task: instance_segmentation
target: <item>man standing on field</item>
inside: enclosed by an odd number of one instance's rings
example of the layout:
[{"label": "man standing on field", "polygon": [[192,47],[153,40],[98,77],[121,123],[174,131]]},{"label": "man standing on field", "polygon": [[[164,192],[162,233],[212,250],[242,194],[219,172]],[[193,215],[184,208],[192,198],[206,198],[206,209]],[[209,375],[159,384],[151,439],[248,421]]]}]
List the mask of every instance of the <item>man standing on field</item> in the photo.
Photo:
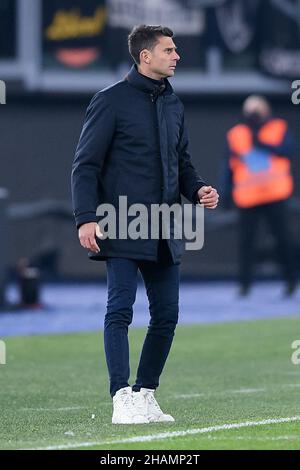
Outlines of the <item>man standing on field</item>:
[{"label": "man standing on field", "polygon": [[[131,424],[174,421],[173,417],[161,410],[154,395],[171,347],[178,316],[179,270],[183,241],[175,239],[172,229],[169,239],[101,239],[96,212],[98,206],[103,202],[113,204],[118,215],[119,195],[127,195],[128,205],[141,203],[150,209],[152,204],[168,204],[181,203],[181,194],[194,204],[199,203],[210,209],[216,208],[219,196],[216,190],[205,183],[195,170],[190,157],[182,103],[175,94],[167,78],[174,75],[179,57],[173,39],[173,32],[167,27],[141,25],[133,29],[128,38],[129,50],[135,63],[125,79],[97,93],[90,103],[74,160],[72,175],[72,190],[74,213],[81,245],[87,249],[91,259],[106,261],[107,269],[108,297],[104,328],[104,338],[106,358],[110,381],[110,393],[113,398],[113,413],[112,422],[116,424]],[[135,383],[131,389],[128,382],[130,373],[129,362],[128,327],[131,323],[137,286],[137,271],[141,272],[147,291],[151,319],[142,350]]]}]

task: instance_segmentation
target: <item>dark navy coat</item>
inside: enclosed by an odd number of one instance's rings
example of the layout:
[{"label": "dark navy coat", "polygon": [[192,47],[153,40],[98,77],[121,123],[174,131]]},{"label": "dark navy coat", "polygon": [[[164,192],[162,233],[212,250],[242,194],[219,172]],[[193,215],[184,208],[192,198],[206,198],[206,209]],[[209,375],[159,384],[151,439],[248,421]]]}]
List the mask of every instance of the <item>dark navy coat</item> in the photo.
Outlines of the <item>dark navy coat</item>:
[{"label": "dark navy coat", "polygon": [[[192,164],[189,152],[183,105],[175,94],[168,80],[157,81],[140,74],[134,65],[125,79],[97,93],[93,98],[87,110],[85,121],[76,151],[72,172],[72,194],[74,214],[77,228],[84,223],[100,220],[95,211],[100,203],[110,203],[118,210],[119,195],[126,195],[128,206],[135,203],[142,203],[150,210],[151,204],[172,203],[181,203],[181,195],[185,196],[189,201],[195,203],[197,190],[206,183],[199,176]],[[88,252],[91,259],[100,260],[109,257],[121,257],[157,261],[158,240],[146,239],[111,239],[99,240],[100,253]],[[167,241],[173,263],[179,264],[183,247],[183,240],[176,240],[171,238]]]}]

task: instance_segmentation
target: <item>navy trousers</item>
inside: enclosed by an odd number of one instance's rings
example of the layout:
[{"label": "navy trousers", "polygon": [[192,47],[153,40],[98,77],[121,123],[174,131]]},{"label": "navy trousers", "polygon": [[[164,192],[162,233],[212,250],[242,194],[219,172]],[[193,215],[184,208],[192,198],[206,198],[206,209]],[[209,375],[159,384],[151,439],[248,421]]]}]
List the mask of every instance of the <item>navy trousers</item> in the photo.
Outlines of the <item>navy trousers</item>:
[{"label": "navy trousers", "polygon": [[104,342],[106,358],[110,382],[110,393],[112,397],[121,388],[129,386],[128,382],[130,374],[128,332],[128,327],[132,321],[133,313],[133,306],[136,297],[138,269],[140,270],[146,289],[149,302],[150,321],[141,354],[135,383],[133,387],[133,391],[139,391],[141,387],[154,389],[158,387],[160,377],[171,347],[178,318],[179,286],[179,265],[163,264],[154,262],[120,258],[109,258],[107,262],[107,278],[108,292],[107,309],[104,324]]}]

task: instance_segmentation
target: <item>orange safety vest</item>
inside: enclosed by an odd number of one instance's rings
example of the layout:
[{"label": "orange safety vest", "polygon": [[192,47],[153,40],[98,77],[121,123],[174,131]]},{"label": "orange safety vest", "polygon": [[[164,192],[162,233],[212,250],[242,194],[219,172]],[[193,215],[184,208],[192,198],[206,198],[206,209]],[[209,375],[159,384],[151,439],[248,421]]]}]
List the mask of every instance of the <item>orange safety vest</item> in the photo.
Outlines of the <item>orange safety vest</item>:
[{"label": "orange safety vest", "polygon": [[[251,129],[246,124],[241,124],[234,127],[227,133],[227,137],[230,151],[230,158],[229,163],[233,176],[233,200],[238,207],[247,208],[286,199],[290,196],[293,190],[293,179],[291,173],[289,159],[284,157],[271,154],[265,150],[254,147]],[[287,129],[287,123],[281,119],[272,119],[260,128],[258,135],[260,142],[270,145],[277,146],[282,143]]]}]

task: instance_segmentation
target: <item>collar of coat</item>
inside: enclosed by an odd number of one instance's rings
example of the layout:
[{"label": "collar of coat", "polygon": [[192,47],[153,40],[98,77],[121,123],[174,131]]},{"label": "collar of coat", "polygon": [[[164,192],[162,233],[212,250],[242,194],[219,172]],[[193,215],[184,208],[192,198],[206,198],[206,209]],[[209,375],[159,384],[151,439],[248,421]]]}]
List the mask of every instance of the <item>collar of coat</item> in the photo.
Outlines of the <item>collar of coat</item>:
[{"label": "collar of coat", "polygon": [[155,101],[159,94],[173,94],[173,89],[169,82],[166,78],[161,81],[155,80],[143,75],[138,72],[136,64],[134,64],[130,70],[125,78],[131,85],[137,88],[146,93],[150,93]]}]

